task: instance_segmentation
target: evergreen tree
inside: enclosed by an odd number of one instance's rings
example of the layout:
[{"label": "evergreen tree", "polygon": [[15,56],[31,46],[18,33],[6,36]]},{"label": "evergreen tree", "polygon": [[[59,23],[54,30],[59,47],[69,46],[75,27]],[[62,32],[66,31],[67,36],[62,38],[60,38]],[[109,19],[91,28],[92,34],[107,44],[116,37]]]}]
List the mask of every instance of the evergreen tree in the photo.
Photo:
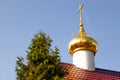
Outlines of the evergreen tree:
[{"label": "evergreen tree", "polygon": [[17,58],[16,64],[17,66],[16,65],[16,70],[17,80],[63,80],[63,76],[65,75],[63,71],[62,72],[62,67],[59,65],[60,63],[59,51],[58,48],[55,47],[55,50],[52,50],[51,47],[51,43],[52,41],[49,36],[46,36],[46,34],[42,32],[38,32],[40,33],[36,34],[32,40],[32,44],[28,47],[27,54],[27,61],[26,65],[24,62],[24,58],[20,57]]}]

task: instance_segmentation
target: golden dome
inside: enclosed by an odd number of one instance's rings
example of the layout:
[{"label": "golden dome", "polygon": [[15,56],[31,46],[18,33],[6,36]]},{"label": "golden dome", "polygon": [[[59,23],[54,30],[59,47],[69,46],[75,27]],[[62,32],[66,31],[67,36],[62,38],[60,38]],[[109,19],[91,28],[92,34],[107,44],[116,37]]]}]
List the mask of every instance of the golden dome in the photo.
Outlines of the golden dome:
[{"label": "golden dome", "polygon": [[80,6],[78,10],[78,11],[80,15],[80,30],[78,34],[71,40],[68,46],[68,49],[71,55],[75,54],[73,53],[80,50],[89,50],[93,52],[94,54],[95,55],[97,51],[98,47],[97,42],[91,37],[86,34],[83,27],[82,18],[82,10],[83,4],[81,5]]},{"label": "golden dome", "polygon": [[98,45],[97,47],[97,42],[91,37],[86,34],[83,28],[83,25],[80,26],[80,31],[79,32],[70,42],[68,46],[68,49],[71,55],[73,55],[74,52],[81,50],[89,50],[93,52],[94,54],[95,55],[97,51]]}]

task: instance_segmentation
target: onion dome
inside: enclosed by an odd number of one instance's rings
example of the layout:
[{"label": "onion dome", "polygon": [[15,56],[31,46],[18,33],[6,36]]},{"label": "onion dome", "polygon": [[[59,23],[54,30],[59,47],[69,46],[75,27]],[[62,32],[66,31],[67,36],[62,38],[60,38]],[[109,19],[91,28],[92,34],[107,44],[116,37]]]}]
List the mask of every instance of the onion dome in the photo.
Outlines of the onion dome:
[{"label": "onion dome", "polygon": [[[93,52],[94,54],[95,55],[97,51],[98,47],[97,42],[91,37],[87,35],[83,27],[82,18],[82,11],[81,11],[82,7],[81,6],[79,12],[81,12],[80,16],[80,30],[78,34],[69,42],[68,49],[69,52],[72,56],[76,51],[85,50],[89,50]],[[82,4],[82,6],[83,6],[83,5]]]}]

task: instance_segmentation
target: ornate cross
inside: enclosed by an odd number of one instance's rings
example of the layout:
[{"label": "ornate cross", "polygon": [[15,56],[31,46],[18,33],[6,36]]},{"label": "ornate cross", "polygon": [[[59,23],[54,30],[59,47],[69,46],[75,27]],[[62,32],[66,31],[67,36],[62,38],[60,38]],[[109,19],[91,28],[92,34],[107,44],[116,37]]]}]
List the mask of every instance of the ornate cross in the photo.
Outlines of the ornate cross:
[{"label": "ornate cross", "polygon": [[79,7],[78,12],[80,16],[80,24],[82,24],[82,11],[83,5],[82,3]]}]

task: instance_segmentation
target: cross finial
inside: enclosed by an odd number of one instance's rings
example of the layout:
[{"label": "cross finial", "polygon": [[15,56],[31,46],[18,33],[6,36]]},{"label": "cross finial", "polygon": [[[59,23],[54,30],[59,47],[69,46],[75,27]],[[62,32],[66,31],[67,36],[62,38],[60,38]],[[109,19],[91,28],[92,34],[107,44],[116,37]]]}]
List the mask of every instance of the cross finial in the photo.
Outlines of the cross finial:
[{"label": "cross finial", "polygon": [[82,22],[82,11],[83,5],[82,3],[79,7],[78,12],[80,16],[80,25],[84,24]]}]

